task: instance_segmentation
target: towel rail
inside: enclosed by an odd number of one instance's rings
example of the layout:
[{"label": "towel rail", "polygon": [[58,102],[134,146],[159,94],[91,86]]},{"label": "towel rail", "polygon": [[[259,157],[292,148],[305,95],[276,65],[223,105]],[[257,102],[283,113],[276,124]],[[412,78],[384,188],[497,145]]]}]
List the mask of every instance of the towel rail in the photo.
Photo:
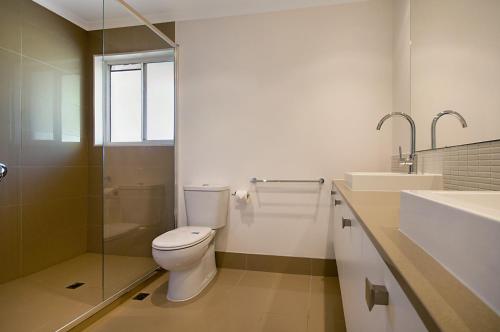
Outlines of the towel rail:
[{"label": "towel rail", "polygon": [[321,185],[325,182],[324,178],[315,179],[311,180],[300,180],[280,179],[259,179],[255,177],[254,177],[250,179],[250,182],[255,184],[256,183],[317,183]]}]

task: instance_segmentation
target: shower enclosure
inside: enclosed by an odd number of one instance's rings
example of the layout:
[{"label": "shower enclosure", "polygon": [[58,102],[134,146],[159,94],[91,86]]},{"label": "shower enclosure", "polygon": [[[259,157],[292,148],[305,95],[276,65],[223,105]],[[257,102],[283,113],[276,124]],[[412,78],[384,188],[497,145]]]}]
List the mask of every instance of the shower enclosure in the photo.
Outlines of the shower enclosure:
[{"label": "shower enclosure", "polygon": [[[0,164],[8,170],[0,182],[0,331],[44,331],[67,330],[153,273],[157,267],[151,256],[151,242],[154,237],[174,227],[175,146],[174,141],[175,89],[175,49],[157,32],[174,40],[174,25],[170,23],[156,25],[156,33],[139,20],[118,0],[86,0],[85,13],[67,13],[64,9],[65,0],[53,1],[57,6],[46,8],[32,0],[0,0]],[[116,24],[126,16],[128,24]]]}]

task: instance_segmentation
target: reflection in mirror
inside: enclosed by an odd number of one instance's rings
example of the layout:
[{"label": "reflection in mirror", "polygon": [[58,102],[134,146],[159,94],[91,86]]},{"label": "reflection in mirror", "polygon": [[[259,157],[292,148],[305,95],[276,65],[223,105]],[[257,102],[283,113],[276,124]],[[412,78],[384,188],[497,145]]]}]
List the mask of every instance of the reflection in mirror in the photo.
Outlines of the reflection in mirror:
[{"label": "reflection in mirror", "polygon": [[417,150],[431,149],[431,130],[433,119],[438,113],[447,110],[452,110],[462,115],[468,123],[468,127],[464,127],[454,116],[443,116],[436,124],[436,148],[500,139],[500,0],[411,0],[411,114],[417,125]]}]

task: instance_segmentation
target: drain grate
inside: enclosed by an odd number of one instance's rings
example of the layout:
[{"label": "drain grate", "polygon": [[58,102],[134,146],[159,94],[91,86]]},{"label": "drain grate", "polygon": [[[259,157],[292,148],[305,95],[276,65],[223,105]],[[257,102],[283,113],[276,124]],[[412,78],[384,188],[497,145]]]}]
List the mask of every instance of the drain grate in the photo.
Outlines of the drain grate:
[{"label": "drain grate", "polygon": [[84,285],[86,283],[80,282],[76,282],[66,287],[68,289],[76,289]]},{"label": "drain grate", "polygon": [[147,293],[141,293],[143,292],[139,293],[135,296],[132,298],[135,300],[141,301],[148,297],[151,294]]}]

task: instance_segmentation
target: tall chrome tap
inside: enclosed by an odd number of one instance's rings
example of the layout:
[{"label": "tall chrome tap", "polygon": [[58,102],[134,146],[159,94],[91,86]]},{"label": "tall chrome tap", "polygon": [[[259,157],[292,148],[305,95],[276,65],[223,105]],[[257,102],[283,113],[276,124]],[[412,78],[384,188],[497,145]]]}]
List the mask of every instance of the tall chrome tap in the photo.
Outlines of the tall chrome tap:
[{"label": "tall chrome tap", "polygon": [[465,128],[468,126],[466,121],[463,116],[459,113],[455,111],[451,110],[446,110],[437,114],[433,119],[431,127],[431,147],[432,149],[436,149],[436,128],[437,122],[442,116],[447,115],[451,115],[457,118],[460,122],[463,128]]},{"label": "tall chrome tap", "polygon": [[408,114],[401,112],[393,112],[384,116],[379,122],[377,126],[377,130],[380,130],[384,122],[388,119],[394,116],[399,116],[405,118],[409,122],[410,126],[410,142],[411,150],[408,158],[403,158],[402,155],[401,147],[399,147],[399,160],[401,165],[409,166],[408,174],[417,173],[416,150],[416,128],[414,120]]}]

